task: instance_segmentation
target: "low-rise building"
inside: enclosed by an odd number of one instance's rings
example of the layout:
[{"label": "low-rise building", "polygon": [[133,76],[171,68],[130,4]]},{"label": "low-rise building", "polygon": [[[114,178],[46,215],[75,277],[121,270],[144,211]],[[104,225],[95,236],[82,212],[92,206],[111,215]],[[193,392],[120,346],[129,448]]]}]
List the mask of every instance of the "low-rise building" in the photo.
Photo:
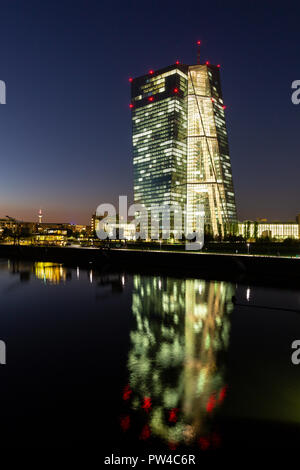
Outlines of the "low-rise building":
[{"label": "low-rise building", "polygon": [[117,215],[114,217],[108,217],[107,214],[102,216],[97,216],[94,213],[91,220],[91,233],[95,234],[99,228],[99,222],[105,218],[105,222],[103,228],[103,230],[107,232],[107,236],[111,239],[115,239],[117,240],[121,239],[134,240],[135,238],[136,228],[135,224],[130,222],[132,218],[126,223],[122,221],[122,218]]},{"label": "low-rise building", "polygon": [[283,240],[289,238],[296,239],[300,239],[299,224],[300,220],[298,215],[297,221],[293,222],[278,222],[280,221],[269,222],[265,219],[262,221],[245,221],[238,224],[238,234],[248,239],[255,238],[272,238],[278,240]]}]

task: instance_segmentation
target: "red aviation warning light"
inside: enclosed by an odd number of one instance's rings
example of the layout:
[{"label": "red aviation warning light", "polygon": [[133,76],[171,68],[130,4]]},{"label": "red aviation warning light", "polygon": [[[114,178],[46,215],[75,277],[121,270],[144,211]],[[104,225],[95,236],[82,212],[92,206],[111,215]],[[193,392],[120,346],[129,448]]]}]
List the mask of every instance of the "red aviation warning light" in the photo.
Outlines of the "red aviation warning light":
[{"label": "red aviation warning light", "polygon": [[178,414],[179,409],[177,408],[172,408],[169,412],[169,414],[168,421],[174,423],[176,423],[178,418],[177,414]]},{"label": "red aviation warning light", "polygon": [[131,76],[129,79],[129,82],[132,82],[133,80],[133,78]]},{"label": "red aviation warning light", "polygon": [[219,403],[223,402],[226,396],[227,392],[227,386],[225,386],[220,390],[219,397]]},{"label": "red aviation warning light", "polygon": [[145,440],[149,439],[151,435],[151,431],[149,426],[147,423],[143,428],[139,437],[141,440]]},{"label": "red aviation warning light", "polygon": [[215,407],[216,405],[216,399],[214,394],[212,394],[209,398],[209,399],[206,406],[206,411],[209,413],[211,413]]},{"label": "red aviation warning light", "polygon": [[226,105],[224,105],[222,107],[224,111],[226,109]]},{"label": "red aviation warning light", "polygon": [[176,62],[176,65],[179,65],[180,64],[179,60],[176,60],[175,64]]},{"label": "red aviation warning light", "polygon": [[129,400],[132,393],[132,391],[129,385],[126,385],[123,390],[123,400]]},{"label": "red aviation warning light", "polygon": [[126,415],[128,416],[121,417],[120,421],[120,425],[123,431],[125,432],[129,429],[130,425],[130,416]]},{"label": "red aviation warning light", "polygon": [[200,437],[198,441],[199,447],[204,451],[208,449],[210,445],[210,441],[209,441],[208,437]]},{"label": "red aviation warning light", "polygon": [[149,72],[149,74],[153,74],[155,72],[151,69]]},{"label": "red aviation warning light", "polygon": [[129,105],[130,108],[133,108],[134,106],[131,102]]},{"label": "red aviation warning light", "polygon": [[210,65],[210,62],[208,61],[206,61],[206,65]]},{"label": "red aviation warning light", "polygon": [[151,103],[154,99],[153,95],[152,97],[151,95],[148,99]]},{"label": "red aviation warning light", "polygon": [[141,406],[147,413],[151,408],[152,406],[151,398],[149,397],[144,397],[143,402]]},{"label": "red aviation warning light", "polygon": [[179,92],[178,88],[174,88],[174,93],[178,93]]},{"label": "red aviation warning light", "polygon": [[216,66],[219,68],[222,66],[219,64]]},{"label": "red aviation warning light", "polygon": [[168,446],[170,450],[176,450],[178,444],[175,442],[171,442],[173,441],[169,442],[168,441]]}]

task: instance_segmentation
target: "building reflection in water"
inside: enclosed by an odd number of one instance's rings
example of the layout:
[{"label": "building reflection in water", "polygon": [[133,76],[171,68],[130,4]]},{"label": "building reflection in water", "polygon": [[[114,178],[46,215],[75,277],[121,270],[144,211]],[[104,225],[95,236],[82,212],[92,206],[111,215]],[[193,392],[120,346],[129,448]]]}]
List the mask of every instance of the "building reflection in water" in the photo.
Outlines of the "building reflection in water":
[{"label": "building reflection in water", "polygon": [[140,439],[147,439],[151,436],[162,439],[172,446],[197,443],[202,448],[213,444],[218,445],[218,435],[212,432],[213,415],[221,405],[226,395],[224,354],[228,346],[230,325],[230,313],[233,308],[231,300],[235,290],[230,283],[192,279],[185,280],[134,275],[132,309],[136,324],[130,335],[131,345],[128,360],[129,382],[123,390],[123,399],[126,410],[121,419],[121,428],[125,431],[130,429],[136,416],[136,420],[139,424],[136,430],[139,434]]}]

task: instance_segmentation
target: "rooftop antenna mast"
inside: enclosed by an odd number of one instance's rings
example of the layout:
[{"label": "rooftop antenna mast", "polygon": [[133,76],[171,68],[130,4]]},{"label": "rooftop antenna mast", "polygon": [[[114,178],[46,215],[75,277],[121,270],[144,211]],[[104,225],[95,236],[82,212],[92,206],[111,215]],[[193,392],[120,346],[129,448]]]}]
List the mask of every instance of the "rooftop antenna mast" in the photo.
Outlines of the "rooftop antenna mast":
[{"label": "rooftop antenna mast", "polygon": [[41,224],[42,222],[43,213],[42,215],[42,209],[40,208],[38,215],[39,222],[37,223]]},{"label": "rooftop antenna mast", "polygon": [[200,65],[200,48],[201,42],[199,39],[197,42],[197,64]]}]

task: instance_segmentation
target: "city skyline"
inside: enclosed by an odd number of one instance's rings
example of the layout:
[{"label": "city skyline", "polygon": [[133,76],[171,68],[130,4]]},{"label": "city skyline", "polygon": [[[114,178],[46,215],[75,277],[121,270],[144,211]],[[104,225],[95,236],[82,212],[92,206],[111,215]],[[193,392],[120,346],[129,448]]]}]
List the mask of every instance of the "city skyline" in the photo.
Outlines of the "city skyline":
[{"label": "city skyline", "polygon": [[126,5],[119,2],[117,14],[115,8],[92,1],[87,6],[78,1],[55,5],[45,1],[42,8],[37,1],[6,3],[2,4],[3,27],[0,33],[1,44],[5,44],[1,57],[1,78],[7,85],[7,104],[0,107],[1,140],[0,147],[2,162],[0,180],[0,218],[7,214],[21,220],[36,220],[38,209],[42,208],[45,221],[82,223],[87,225],[96,207],[103,202],[116,203],[119,194],[126,194],[133,203],[133,180],[128,77],[144,75],[150,69],[158,70],[168,63],[196,63],[196,40],[202,39],[201,60],[221,64],[222,80],[237,208],[239,221],[264,217],[270,220],[293,220],[298,212],[298,173],[300,168],[297,137],[300,107],[291,103],[291,83],[300,77],[297,40],[298,28],[295,9],[273,5],[271,12],[267,5],[237,6],[232,1],[223,5],[219,1],[213,20],[207,21],[209,8],[195,3],[189,12],[179,12],[168,1],[159,7],[159,14],[145,22],[145,12],[139,11],[137,1]]}]

